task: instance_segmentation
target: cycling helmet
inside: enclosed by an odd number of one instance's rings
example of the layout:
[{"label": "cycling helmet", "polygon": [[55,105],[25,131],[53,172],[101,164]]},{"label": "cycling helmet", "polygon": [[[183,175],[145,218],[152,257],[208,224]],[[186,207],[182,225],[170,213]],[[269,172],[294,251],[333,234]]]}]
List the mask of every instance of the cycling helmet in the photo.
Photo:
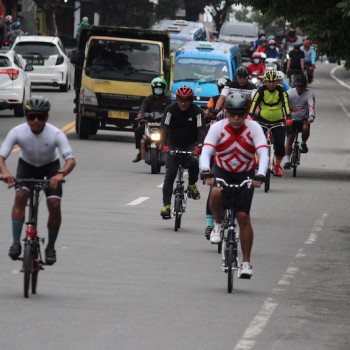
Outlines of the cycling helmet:
[{"label": "cycling helmet", "polygon": [[311,46],[311,41],[310,40],[306,40],[303,42],[303,46],[307,48]]},{"label": "cycling helmet", "polygon": [[277,74],[278,80],[283,80],[284,78],[284,73],[281,71],[277,71]]},{"label": "cycling helmet", "polygon": [[83,23],[84,22],[88,22],[88,16],[87,18],[86,16],[82,18]]},{"label": "cycling helmet", "polygon": [[13,17],[11,15],[7,15],[6,17],[5,15],[5,23],[9,24],[13,23]]},{"label": "cycling helmet", "polygon": [[268,45],[276,45],[276,41],[274,39],[270,39],[268,42]]},{"label": "cycling helmet", "polygon": [[19,21],[15,21],[12,25],[12,30],[16,30],[21,29],[21,23]]},{"label": "cycling helmet", "polygon": [[180,86],[176,91],[176,97],[179,98],[189,99],[193,99],[194,94],[193,90],[189,86],[183,85],[184,86]]},{"label": "cycling helmet", "polygon": [[264,76],[264,80],[267,81],[277,81],[278,79],[278,75],[276,70],[269,70],[265,72]]},{"label": "cycling helmet", "polygon": [[162,77],[157,77],[155,78],[151,81],[151,87],[153,88],[160,87],[164,89],[165,91],[167,87],[167,83],[166,80]]},{"label": "cycling helmet", "polygon": [[294,86],[306,87],[307,85],[307,79],[305,75],[298,75],[296,76],[295,77],[293,82],[294,84]]},{"label": "cycling helmet", "polygon": [[260,60],[261,56],[261,53],[259,52],[255,52],[252,54],[252,58],[259,58]]},{"label": "cycling helmet", "polygon": [[[236,73],[236,77],[239,78],[248,78],[249,76],[249,72],[248,68],[244,66],[241,66],[237,68]],[[254,58],[254,53],[253,56]]]},{"label": "cycling helmet", "polygon": [[32,113],[39,114],[48,114],[48,113],[50,109],[50,103],[48,99],[42,96],[31,96],[29,100],[26,102],[25,109],[25,114],[27,115]]},{"label": "cycling helmet", "polygon": [[258,33],[258,36],[259,38],[266,35],[266,32],[262,29],[260,29]]},{"label": "cycling helmet", "polygon": [[242,114],[247,112],[248,104],[248,102],[246,98],[243,94],[239,93],[233,93],[228,95],[225,101],[225,109],[230,113],[235,113]]}]

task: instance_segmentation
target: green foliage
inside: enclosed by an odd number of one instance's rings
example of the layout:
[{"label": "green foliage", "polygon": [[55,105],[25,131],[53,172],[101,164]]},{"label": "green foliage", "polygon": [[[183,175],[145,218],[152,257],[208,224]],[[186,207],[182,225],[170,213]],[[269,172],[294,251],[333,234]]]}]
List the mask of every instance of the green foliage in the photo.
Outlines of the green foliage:
[{"label": "green foliage", "polygon": [[276,0],[241,0],[240,3],[245,6],[251,6],[256,10],[260,11],[271,18],[276,18],[283,17],[290,22],[295,27],[300,27],[305,34],[317,44],[321,53],[337,57],[344,60],[350,65],[350,0],[345,0],[341,1],[337,0]]}]

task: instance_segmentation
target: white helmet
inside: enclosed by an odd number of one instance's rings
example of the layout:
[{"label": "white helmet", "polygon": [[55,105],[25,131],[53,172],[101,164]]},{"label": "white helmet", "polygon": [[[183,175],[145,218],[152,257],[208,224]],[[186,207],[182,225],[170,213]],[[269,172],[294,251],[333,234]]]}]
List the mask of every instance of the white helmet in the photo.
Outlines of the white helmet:
[{"label": "white helmet", "polygon": [[284,78],[284,73],[281,71],[277,71],[277,76],[279,80],[283,80]]},{"label": "white helmet", "polygon": [[84,17],[83,16],[82,21],[87,22],[88,22],[88,17]]}]

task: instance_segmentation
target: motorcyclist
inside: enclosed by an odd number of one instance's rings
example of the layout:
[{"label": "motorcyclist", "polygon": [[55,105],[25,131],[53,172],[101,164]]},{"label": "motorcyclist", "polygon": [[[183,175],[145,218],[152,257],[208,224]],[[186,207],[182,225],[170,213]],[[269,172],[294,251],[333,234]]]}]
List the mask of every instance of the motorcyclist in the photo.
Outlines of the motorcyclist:
[{"label": "motorcyclist", "polygon": [[13,21],[13,17],[10,15],[6,15],[4,21],[4,28],[3,33],[2,42],[7,42],[8,40],[9,33],[11,32],[12,28]]},{"label": "motorcyclist", "polygon": [[272,39],[271,38],[268,42],[268,45],[265,51],[266,57],[267,58],[274,58],[278,59],[279,57],[279,49],[278,51],[276,40]]},{"label": "motorcyclist", "polygon": [[145,98],[143,101],[139,112],[135,119],[139,124],[134,130],[135,138],[135,145],[137,150],[138,148],[138,153],[133,161],[131,161],[135,163],[141,161],[141,140],[143,136],[145,129],[145,122],[148,120],[145,120],[143,114],[148,113],[154,112],[163,113],[165,107],[171,104],[171,100],[167,95],[166,97],[167,84],[166,80],[162,77],[156,77],[151,82],[152,94]]},{"label": "motorcyclist", "polygon": [[304,58],[304,64],[307,71],[307,76],[309,85],[313,80],[314,70],[316,67],[316,52],[312,45],[310,40],[305,40],[300,48],[304,53],[305,57]]},{"label": "motorcyclist", "polygon": [[255,52],[259,46],[260,44],[260,38],[262,37],[266,37],[266,33],[265,30],[261,29],[258,32],[258,39],[255,40],[251,49],[252,49],[253,52]]},{"label": "motorcyclist", "polygon": [[267,48],[267,41],[266,36],[262,36],[259,41],[259,45],[257,49],[256,48],[256,52],[265,52]]},{"label": "motorcyclist", "polygon": [[253,75],[254,72],[256,72],[258,76],[263,75],[265,71],[265,67],[261,60],[261,53],[259,52],[254,52],[252,56],[252,63],[247,66],[250,75]]}]

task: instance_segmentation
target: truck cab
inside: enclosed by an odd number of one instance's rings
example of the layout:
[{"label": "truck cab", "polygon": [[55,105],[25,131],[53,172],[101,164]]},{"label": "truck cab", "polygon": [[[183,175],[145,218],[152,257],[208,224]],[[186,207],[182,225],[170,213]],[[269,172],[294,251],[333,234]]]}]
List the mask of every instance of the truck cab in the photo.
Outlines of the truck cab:
[{"label": "truck cab", "polygon": [[171,96],[175,102],[175,94],[178,87],[182,85],[190,86],[194,91],[194,102],[201,107],[206,106],[210,98],[218,94],[217,81],[221,78],[234,79],[236,70],[241,63],[241,56],[239,46],[225,43],[215,42],[208,42],[198,41],[196,42],[186,42],[177,52],[175,56],[173,84],[172,83]]},{"label": "truck cab", "polygon": [[138,29],[92,26],[83,28],[81,32],[78,50],[71,53],[71,61],[75,66],[75,86],[76,96],[75,100],[76,126],[76,131],[80,139],[86,139],[91,135],[95,135],[99,129],[104,130],[133,131],[134,119],[137,114],[137,106],[141,105],[144,98],[152,93],[150,83],[155,77],[162,76],[168,81],[170,80],[170,40],[168,32],[162,32]]}]

